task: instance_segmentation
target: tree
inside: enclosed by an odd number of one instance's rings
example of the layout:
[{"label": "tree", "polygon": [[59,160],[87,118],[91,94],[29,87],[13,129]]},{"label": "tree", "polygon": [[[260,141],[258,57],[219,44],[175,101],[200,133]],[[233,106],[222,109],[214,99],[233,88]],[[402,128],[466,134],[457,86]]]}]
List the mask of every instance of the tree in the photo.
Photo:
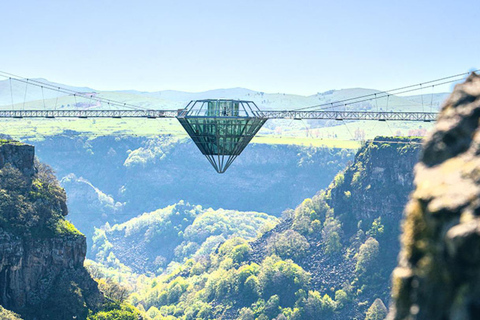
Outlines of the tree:
[{"label": "tree", "polygon": [[3,308],[4,307],[0,306],[0,319],[5,320],[21,320],[20,316],[13,312]]},{"label": "tree", "polygon": [[360,276],[364,274],[371,266],[373,264],[379,253],[379,245],[378,241],[374,238],[370,237],[365,242],[365,243],[360,246],[359,253],[357,254],[356,273]]},{"label": "tree", "polygon": [[243,287],[243,295],[242,295],[246,301],[251,303],[257,299],[258,299],[259,295],[259,283],[257,277],[254,275],[252,275],[247,278]]},{"label": "tree", "polygon": [[88,320],[138,320],[139,314],[135,313],[125,310],[113,310],[111,311],[106,312],[104,311],[100,312],[95,315],[88,318]]},{"label": "tree", "polygon": [[386,317],[388,312],[386,307],[381,299],[377,298],[372,304],[367,311],[366,314],[365,320],[384,320]]},{"label": "tree", "polygon": [[279,297],[278,295],[274,295],[269,298],[265,305],[264,312],[265,316],[266,315],[271,319],[275,318],[279,313],[280,311],[280,302]]},{"label": "tree", "polygon": [[101,292],[107,297],[113,300],[117,301],[121,303],[125,301],[125,300],[128,296],[130,292],[130,290],[125,286],[121,285],[117,283],[111,279],[101,279],[98,281],[98,285]]},{"label": "tree", "polygon": [[381,222],[381,217],[379,217],[374,220],[370,229],[366,234],[371,237],[377,237],[381,236],[384,232],[384,226]]},{"label": "tree", "polygon": [[260,289],[263,298],[268,298],[273,295],[278,294],[280,301],[280,305],[283,307],[293,306],[296,299],[295,294],[298,290],[303,289],[305,290],[309,282],[310,278],[309,274],[291,260],[284,261],[275,256],[269,256],[262,263],[258,277]]},{"label": "tree", "polygon": [[287,231],[277,234],[273,236],[268,240],[267,249],[270,254],[274,254],[284,259],[298,259],[304,257],[308,250],[310,246],[306,238],[297,232],[293,230],[287,230]]},{"label": "tree", "polygon": [[254,313],[251,309],[247,308],[242,308],[239,313],[239,317],[238,320],[254,320],[255,318]]},{"label": "tree", "polygon": [[322,298],[319,292],[317,291],[309,291],[308,294],[308,298],[305,300],[303,310],[305,319],[314,319],[320,315],[322,314],[323,308],[323,303]]},{"label": "tree", "polygon": [[324,221],[324,226],[322,232],[322,240],[324,245],[324,249],[326,254],[330,254],[335,253],[340,251],[342,246],[341,245],[340,239],[341,225],[340,221],[333,217],[329,217]]},{"label": "tree", "polygon": [[46,184],[49,185],[54,185],[58,187],[59,185],[58,181],[56,178],[55,172],[53,168],[47,164],[39,162],[36,158],[35,161],[34,165],[36,169],[37,173],[36,174],[36,178],[40,180],[41,182]]},{"label": "tree", "polygon": [[336,309],[342,309],[348,303],[349,299],[347,293],[343,290],[337,290],[335,293]]}]

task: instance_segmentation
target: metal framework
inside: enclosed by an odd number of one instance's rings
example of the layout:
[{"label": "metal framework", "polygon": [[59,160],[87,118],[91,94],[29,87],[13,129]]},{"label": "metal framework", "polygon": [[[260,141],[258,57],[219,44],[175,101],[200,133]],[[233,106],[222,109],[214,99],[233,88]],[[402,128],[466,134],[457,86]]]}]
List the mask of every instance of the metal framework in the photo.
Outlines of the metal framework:
[{"label": "metal framework", "polygon": [[432,112],[385,112],[363,111],[336,111],[323,110],[319,111],[263,111],[264,116],[268,119],[309,119],[316,120],[314,119],[323,120],[366,120],[389,121],[421,121],[428,122],[436,120],[438,113]]},{"label": "metal framework", "polygon": [[91,110],[42,110],[38,110],[0,110],[0,118],[175,118],[179,114],[177,110]]},{"label": "metal framework", "polygon": [[[253,117],[267,119],[290,119],[323,120],[347,120],[390,121],[422,121],[426,122],[435,121],[438,113],[434,112],[386,112],[364,111],[330,111],[326,110],[318,111],[261,111]],[[179,110],[0,110],[0,118],[154,118],[180,118],[186,109]]]},{"label": "metal framework", "polygon": [[218,173],[224,173],[237,157],[244,149],[267,120],[262,113],[254,103],[250,101],[230,100],[220,99],[222,100],[199,100],[190,102],[185,109],[179,112],[177,118],[202,153],[212,165]]},{"label": "metal framework", "polygon": [[331,110],[309,111],[294,110],[290,111],[261,111],[254,102],[250,101],[219,99],[207,99],[205,100],[192,100],[184,109],[176,110],[144,110],[140,109],[120,110],[71,109],[51,110],[42,109],[32,110],[0,110],[0,118],[137,118],[146,118],[150,119],[163,118],[176,118],[184,128],[193,141],[202,153],[208,160],[218,173],[224,173],[227,169],[240,154],[268,119],[273,119],[346,120],[407,121],[421,121],[428,122],[436,120],[437,113],[427,112],[381,112],[359,111],[335,111]]}]

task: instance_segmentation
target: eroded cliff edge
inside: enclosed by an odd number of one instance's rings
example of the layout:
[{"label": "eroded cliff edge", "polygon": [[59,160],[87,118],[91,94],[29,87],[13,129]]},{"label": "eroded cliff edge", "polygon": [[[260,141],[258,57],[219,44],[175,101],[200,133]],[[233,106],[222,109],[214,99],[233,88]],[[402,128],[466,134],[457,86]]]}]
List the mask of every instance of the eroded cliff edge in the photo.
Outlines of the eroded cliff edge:
[{"label": "eroded cliff edge", "polygon": [[426,140],[420,162],[415,167],[415,189],[407,206],[402,238],[402,247],[398,265],[393,274],[392,287],[393,302],[388,319],[480,319],[480,136],[479,131],[480,109],[480,77],[473,74],[462,84],[457,85],[442,109],[434,130]]},{"label": "eroded cliff edge", "polygon": [[83,266],[86,252],[86,238],[77,229],[64,218],[67,214],[66,196],[49,167],[34,161],[34,147],[16,142],[1,140],[0,145],[0,305],[19,314],[25,319],[86,319],[89,310],[98,310],[103,299],[94,281]]}]

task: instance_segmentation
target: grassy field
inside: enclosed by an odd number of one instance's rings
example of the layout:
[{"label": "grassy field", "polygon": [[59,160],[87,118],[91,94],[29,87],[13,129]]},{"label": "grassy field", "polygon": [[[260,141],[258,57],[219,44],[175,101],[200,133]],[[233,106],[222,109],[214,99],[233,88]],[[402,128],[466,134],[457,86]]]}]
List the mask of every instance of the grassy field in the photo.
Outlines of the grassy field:
[{"label": "grassy field", "polygon": [[124,135],[139,136],[151,136],[169,134],[176,136],[187,136],[180,124],[174,119],[27,119],[10,119],[6,120],[2,119],[0,122],[0,132],[11,136],[18,139],[27,138],[35,140],[40,140],[47,136],[61,134],[69,130],[78,132],[79,134],[93,137],[107,135],[115,135],[120,136]]},{"label": "grassy field", "polygon": [[315,138],[294,137],[272,136],[264,136],[260,135],[255,137],[252,141],[252,143],[265,144],[293,145],[300,145],[310,147],[323,147],[334,148],[353,149],[357,149],[361,146],[361,142],[352,140],[331,139]]}]

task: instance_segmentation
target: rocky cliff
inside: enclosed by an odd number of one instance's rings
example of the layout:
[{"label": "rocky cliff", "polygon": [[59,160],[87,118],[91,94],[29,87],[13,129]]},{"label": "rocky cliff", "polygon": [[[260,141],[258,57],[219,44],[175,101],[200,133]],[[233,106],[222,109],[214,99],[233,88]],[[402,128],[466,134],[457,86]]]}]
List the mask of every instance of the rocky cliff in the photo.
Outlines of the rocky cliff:
[{"label": "rocky cliff", "polygon": [[[398,241],[400,231],[398,227],[402,218],[403,209],[413,188],[413,168],[419,157],[420,147],[420,139],[379,137],[367,142],[358,152],[353,163],[336,176],[329,188],[320,192],[311,199],[307,199],[290,214],[288,218],[273,229],[251,244],[253,262],[260,263],[265,257],[274,253],[284,258],[291,258],[305,270],[311,274],[310,288],[335,298],[337,306],[334,314],[318,315],[319,319],[363,319],[370,307],[376,310],[375,306],[389,303],[389,277],[396,264],[396,258],[400,247]],[[284,251],[282,242],[285,237],[296,246],[293,252]]]},{"label": "rocky cliff", "polygon": [[35,173],[34,160],[35,155],[33,147],[29,145],[9,140],[0,140],[0,168],[3,168],[7,163],[18,169],[24,176],[28,178],[32,178]]},{"label": "rocky cliff", "polygon": [[0,305],[19,314],[25,319],[85,319],[89,311],[98,309],[102,302],[102,297],[98,290],[96,282],[90,277],[83,265],[86,252],[86,241],[84,236],[79,232],[64,217],[67,213],[65,193],[47,166],[40,164],[34,165],[34,150],[33,146],[13,142],[3,141],[0,147]]},{"label": "rocky cliff", "polygon": [[344,225],[345,231],[349,234],[356,229],[356,222],[361,221],[365,224],[371,224],[374,219],[381,217],[384,224],[393,222],[392,228],[395,228],[404,206],[413,187],[413,168],[418,160],[420,148],[420,138],[377,137],[358,152],[352,165],[348,167],[342,175],[337,178],[336,187],[331,189],[331,199],[327,201],[334,207]]},{"label": "rocky cliff", "polygon": [[480,109],[480,77],[473,73],[464,83],[457,86],[443,107],[433,132],[426,141],[421,161],[415,166],[415,190],[407,207],[402,238],[402,250],[400,254],[398,267],[394,270],[392,294],[394,299],[389,316],[390,319],[480,319],[480,313],[480,159],[480,137],[479,133]]}]

